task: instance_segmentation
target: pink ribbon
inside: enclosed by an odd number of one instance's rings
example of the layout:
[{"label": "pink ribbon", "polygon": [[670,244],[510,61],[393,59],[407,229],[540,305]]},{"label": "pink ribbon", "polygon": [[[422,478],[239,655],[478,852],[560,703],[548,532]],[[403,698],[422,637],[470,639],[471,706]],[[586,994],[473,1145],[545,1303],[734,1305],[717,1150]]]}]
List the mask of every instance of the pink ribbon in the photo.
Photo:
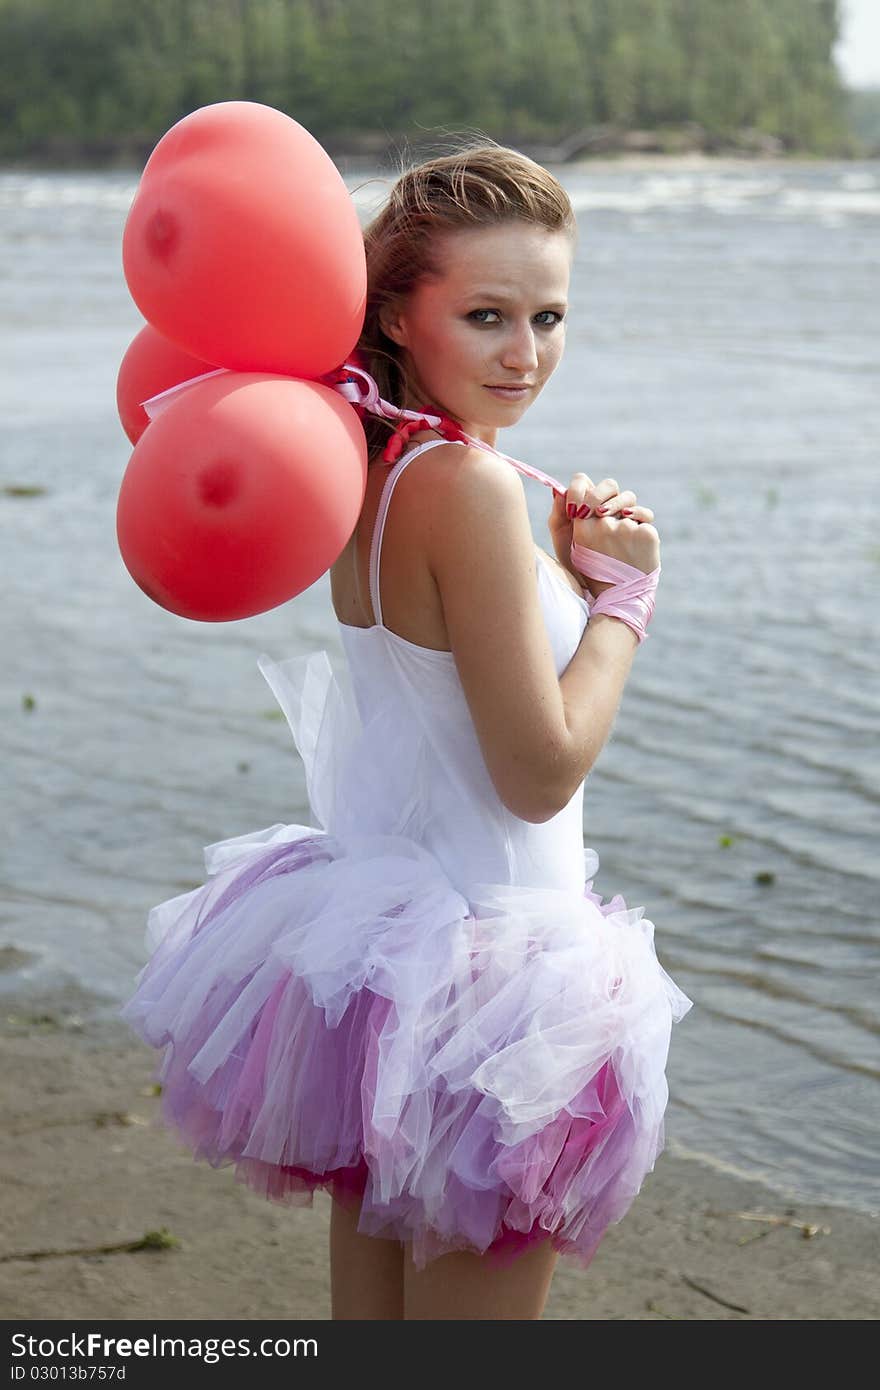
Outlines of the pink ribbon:
[{"label": "pink ribbon", "polygon": [[[403,420],[427,422],[427,427],[437,428],[441,421],[441,416],[401,409],[379,397],[378,386],[370,374],[363,369],[346,364],[339,371],[339,376],[346,374],[350,380],[334,383],[336,389],[353,404],[378,416]],[[492,454],[510,464],[524,475],[553,488],[556,492],[565,493],[566,488],[549,474],[513,458],[483,441],[462,431],[461,438],[470,444]],[[361,378],[361,384],[350,379],[353,373]]]},{"label": "pink ribbon", "polygon": [[[435,427],[440,424],[441,416],[398,408],[380,397],[377,384],[370,374],[363,369],[345,363],[334,375],[349,379],[333,381],[322,379],[319,384],[329,385],[353,405],[377,416],[392,419],[427,422],[422,427]],[[566,488],[552,476],[532,466],[512,458],[483,441],[462,432],[461,437],[467,442],[509,463],[524,475],[551,487],[558,493],[565,493]],[[194,385],[231,369],[218,368],[172,386],[141,403],[151,421],[181,393]]]},{"label": "pink ribbon", "polygon": [[150,420],[155,419],[169,403],[186,389],[202,381],[230,370],[223,368],[217,368],[177,384],[140,403],[142,407]]},{"label": "pink ribbon", "polygon": [[645,630],[655,610],[655,595],[662,566],[658,565],[653,571],[647,573],[618,559],[574,542],[570,552],[572,566],[587,577],[612,583],[613,587],[603,591],[597,598],[587,598],[591,616],[602,613],[620,618],[634,631],[640,644],[649,635]]},{"label": "pink ribbon", "polygon": [[[570,553],[573,567],[586,576],[613,583],[613,588],[606,590],[595,599],[587,598],[591,614],[605,613],[622,619],[636,634],[640,644],[647,635],[645,629],[654,611],[656,590],[661,566],[648,574],[626,563],[573,542]],[[420,428],[435,428],[441,424],[441,416],[399,408],[379,397],[378,385],[368,371],[350,364],[345,364],[319,383],[334,389],[354,406],[380,417],[420,423]],[[457,437],[507,462],[521,473],[564,495],[566,488],[551,475],[513,458],[483,441],[460,431]],[[177,396],[197,383],[231,370],[220,367],[175,385],[140,403],[151,421]]]}]

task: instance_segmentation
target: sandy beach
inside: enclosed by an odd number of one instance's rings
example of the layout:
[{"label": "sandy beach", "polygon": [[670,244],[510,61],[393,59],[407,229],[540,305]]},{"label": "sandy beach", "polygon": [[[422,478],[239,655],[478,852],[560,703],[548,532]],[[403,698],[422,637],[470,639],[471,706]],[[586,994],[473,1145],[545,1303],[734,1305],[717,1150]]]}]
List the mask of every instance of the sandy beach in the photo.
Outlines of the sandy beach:
[{"label": "sandy beach", "polygon": [[[327,1236],[330,1199],[319,1192],[312,1208],[285,1208],[267,1203],[234,1179],[233,1171],[196,1163],[162,1124],[153,1076],[157,1054],[140,1044],[120,1022],[90,1019],[89,1000],[69,990],[63,996],[3,1002],[0,1024],[4,1057],[0,1231],[0,1316],[6,1319],[329,1319],[330,1311]],[[874,1319],[880,1312],[876,1219],[842,1208],[792,1204],[760,1185],[665,1152],[624,1221],[610,1229],[588,1272],[558,1265],[544,1319]]]}]

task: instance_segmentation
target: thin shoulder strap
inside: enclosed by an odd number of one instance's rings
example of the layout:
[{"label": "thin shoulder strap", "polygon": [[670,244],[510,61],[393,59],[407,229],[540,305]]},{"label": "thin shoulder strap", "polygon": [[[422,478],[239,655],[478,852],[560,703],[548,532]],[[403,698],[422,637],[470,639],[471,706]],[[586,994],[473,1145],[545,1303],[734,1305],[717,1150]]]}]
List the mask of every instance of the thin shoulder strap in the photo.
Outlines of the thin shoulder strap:
[{"label": "thin shoulder strap", "polygon": [[443,438],[426,441],[407,452],[392,468],[382,490],[371,542],[369,570],[370,591],[375,619],[378,625],[384,625],[379,590],[379,567],[381,546],[388,509],[394,487],[403,470],[417,454],[436,445],[450,442]]}]

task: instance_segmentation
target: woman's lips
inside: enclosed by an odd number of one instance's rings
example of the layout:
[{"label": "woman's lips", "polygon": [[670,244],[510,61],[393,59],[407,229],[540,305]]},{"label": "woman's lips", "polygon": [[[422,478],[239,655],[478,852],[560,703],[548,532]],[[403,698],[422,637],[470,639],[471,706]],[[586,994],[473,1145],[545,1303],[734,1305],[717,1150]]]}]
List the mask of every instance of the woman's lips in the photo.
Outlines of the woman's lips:
[{"label": "woman's lips", "polygon": [[500,387],[486,386],[485,388],[498,398],[512,401],[519,400],[525,397],[531,388],[526,386],[522,387]]}]

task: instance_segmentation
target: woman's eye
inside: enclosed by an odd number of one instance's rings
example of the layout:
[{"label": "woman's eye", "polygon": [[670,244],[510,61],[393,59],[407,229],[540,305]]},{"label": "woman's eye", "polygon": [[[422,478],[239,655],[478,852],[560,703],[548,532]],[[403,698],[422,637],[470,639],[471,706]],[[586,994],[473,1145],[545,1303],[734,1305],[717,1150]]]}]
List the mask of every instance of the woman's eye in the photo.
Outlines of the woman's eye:
[{"label": "woman's eye", "polygon": [[[544,323],[539,326],[546,327],[552,327],[563,321],[564,315],[560,314],[555,311],[542,311],[535,317],[540,318],[548,316],[554,321],[551,323]],[[479,315],[492,314],[498,316],[498,311],[487,309],[479,309],[471,312],[467,317],[481,323],[488,323],[486,319],[478,318]]]}]

